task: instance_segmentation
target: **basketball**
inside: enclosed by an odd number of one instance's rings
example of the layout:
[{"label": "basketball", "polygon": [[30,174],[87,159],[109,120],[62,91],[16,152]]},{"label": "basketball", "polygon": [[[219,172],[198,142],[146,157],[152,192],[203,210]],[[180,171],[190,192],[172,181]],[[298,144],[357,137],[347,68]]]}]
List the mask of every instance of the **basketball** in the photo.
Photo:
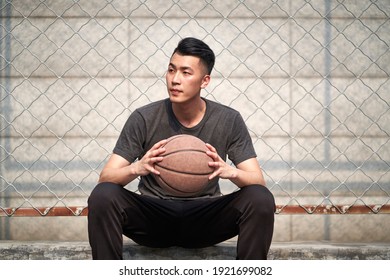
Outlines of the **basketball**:
[{"label": "basketball", "polygon": [[159,171],[161,175],[155,175],[156,180],[161,187],[172,196],[185,197],[197,196],[207,185],[209,175],[215,170],[207,164],[213,159],[205,153],[208,149],[202,140],[194,136],[183,134],[168,138],[167,142],[164,146],[166,150],[161,156],[163,156],[163,160],[155,164],[155,169]]}]

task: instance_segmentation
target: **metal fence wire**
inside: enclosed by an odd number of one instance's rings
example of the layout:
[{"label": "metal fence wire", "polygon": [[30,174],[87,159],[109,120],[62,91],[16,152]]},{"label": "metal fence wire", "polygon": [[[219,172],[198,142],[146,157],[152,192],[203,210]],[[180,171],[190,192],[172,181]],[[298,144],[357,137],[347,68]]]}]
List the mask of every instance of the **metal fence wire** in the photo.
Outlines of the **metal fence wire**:
[{"label": "metal fence wire", "polygon": [[[337,1],[303,0],[294,1],[280,0],[174,0],[170,1],[146,0],[133,1],[105,0],[46,0],[1,0],[0,8],[0,216],[37,215],[84,215],[87,198],[97,181],[99,172],[109,156],[126,119],[135,108],[167,96],[164,75],[171,54],[179,39],[190,36],[202,39],[212,47],[217,57],[211,84],[203,93],[205,97],[240,110],[249,129],[270,189],[274,193],[278,207],[277,213],[390,213],[390,114],[389,110],[390,90],[390,4],[388,0]],[[232,192],[230,183],[222,182],[223,192]],[[137,181],[127,187],[136,190]]]}]

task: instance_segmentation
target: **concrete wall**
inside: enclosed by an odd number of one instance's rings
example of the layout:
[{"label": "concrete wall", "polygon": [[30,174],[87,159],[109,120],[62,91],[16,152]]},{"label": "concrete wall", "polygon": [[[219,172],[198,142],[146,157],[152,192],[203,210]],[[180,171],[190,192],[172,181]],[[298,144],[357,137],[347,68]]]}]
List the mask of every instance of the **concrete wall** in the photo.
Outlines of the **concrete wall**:
[{"label": "concrete wall", "polygon": [[[388,204],[390,189],[390,144],[389,83],[390,63],[390,4],[387,0],[346,2],[332,1],[157,1],[49,1],[1,1],[0,55],[0,124],[0,207],[36,207],[84,205],[127,117],[135,108],[166,96],[164,73],[173,49],[181,38],[191,36],[203,39],[214,49],[217,59],[211,85],[203,92],[204,96],[235,108],[241,112],[249,128],[270,188],[280,205],[357,204]],[[390,221],[386,215],[277,215],[275,241],[320,240],[365,242],[389,241]],[[36,218],[14,218],[0,218],[0,239],[86,240],[86,217]],[[223,182],[224,191],[229,193],[234,187]]]}]

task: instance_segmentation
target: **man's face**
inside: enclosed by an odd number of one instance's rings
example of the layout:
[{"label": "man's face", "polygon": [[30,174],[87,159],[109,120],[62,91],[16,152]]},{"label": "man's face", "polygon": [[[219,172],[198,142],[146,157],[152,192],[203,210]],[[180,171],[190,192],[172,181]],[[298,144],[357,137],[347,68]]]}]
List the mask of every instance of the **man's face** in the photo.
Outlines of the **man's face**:
[{"label": "man's face", "polygon": [[184,103],[189,102],[194,99],[200,97],[200,90],[206,87],[209,81],[210,77],[206,72],[204,65],[200,61],[199,57],[189,56],[185,56],[175,53],[171,58],[166,75],[166,79],[168,92],[170,99],[173,103]]}]

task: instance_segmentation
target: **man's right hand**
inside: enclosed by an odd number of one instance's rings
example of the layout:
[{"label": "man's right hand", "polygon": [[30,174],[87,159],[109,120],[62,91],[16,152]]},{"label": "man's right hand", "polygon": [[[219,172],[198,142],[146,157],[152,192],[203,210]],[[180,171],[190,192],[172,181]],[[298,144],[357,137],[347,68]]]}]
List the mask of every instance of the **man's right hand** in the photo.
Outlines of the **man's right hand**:
[{"label": "man's right hand", "polygon": [[136,178],[140,176],[144,176],[150,173],[159,174],[159,172],[154,169],[154,164],[163,160],[163,156],[159,156],[166,151],[163,147],[168,140],[164,139],[155,144],[142,158],[135,162],[131,163],[124,158],[116,154],[112,154],[110,158],[104,167],[101,173],[100,172],[99,182],[110,182],[118,184],[125,186]]},{"label": "man's right hand", "polygon": [[150,174],[148,173],[152,173],[158,175],[159,175],[159,172],[154,168],[154,164],[163,160],[163,157],[159,155],[165,152],[165,148],[163,146],[166,144],[167,140],[165,139],[156,143],[140,160],[132,164],[136,165],[136,173],[140,176],[144,176]]}]

